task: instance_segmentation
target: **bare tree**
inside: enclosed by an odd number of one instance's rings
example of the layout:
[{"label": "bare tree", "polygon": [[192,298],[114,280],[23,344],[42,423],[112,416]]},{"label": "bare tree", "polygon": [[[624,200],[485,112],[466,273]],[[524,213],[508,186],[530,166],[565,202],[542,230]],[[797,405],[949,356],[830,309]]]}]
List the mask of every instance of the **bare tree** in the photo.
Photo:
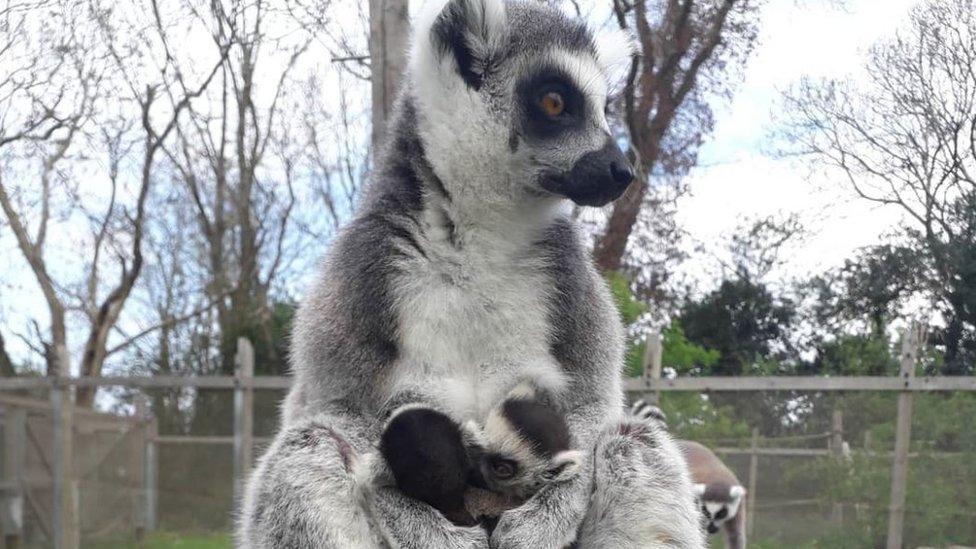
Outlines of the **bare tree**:
[{"label": "bare tree", "polygon": [[[48,366],[48,375],[70,375],[68,313],[79,312],[87,335],[78,365],[79,376],[99,376],[108,353],[108,341],[144,267],[143,244],[147,214],[146,205],[155,177],[155,161],[161,147],[192,98],[199,95],[214,76],[216,67],[192,88],[184,88],[170,110],[162,115],[157,111],[158,84],[134,80],[127,53],[117,48],[115,29],[109,25],[110,13],[105,11],[86,12],[73,3],[57,4],[63,25],[50,52],[59,71],[39,74],[35,68],[25,69],[26,79],[10,83],[14,90],[29,98],[33,113],[14,130],[4,130],[0,142],[7,148],[21,142],[33,148],[29,157],[41,158],[32,180],[29,162],[20,183],[11,182],[0,171],[0,206],[47,305],[52,324],[38,347]],[[96,143],[85,153],[106,154],[105,206],[99,211],[85,206],[80,185],[63,166],[74,148],[84,148],[82,141],[95,116],[105,114],[97,109],[109,97],[124,97],[136,104],[141,158],[130,182],[119,166],[128,151],[128,134],[133,127],[125,121],[114,127],[104,119]],[[47,248],[48,238],[56,223],[67,231],[76,214],[83,216],[92,233],[82,244],[86,249],[79,279],[60,279],[63,269],[53,270]],[[84,388],[77,392],[78,405],[91,406],[94,391]],[[15,94],[8,94],[8,113],[23,109],[24,101]],[[27,28],[47,14],[25,11],[22,28]],[[68,212],[55,218],[54,209],[59,206]],[[70,96],[63,90],[77,90]]]},{"label": "bare tree", "polygon": [[[275,370],[281,362],[272,331],[273,307],[270,296],[272,286],[292,251],[287,246],[288,231],[292,226],[297,201],[296,170],[289,155],[275,157],[275,148],[287,131],[282,105],[293,91],[293,72],[310,45],[311,37],[302,31],[272,35],[268,28],[283,22],[271,4],[260,1],[216,4],[192,13],[212,33],[212,48],[227,48],[227,55],[218,72],[216,84],[205,103],[189,109],[189,116],[176,127],[176,140],[165,151],[184,186],[205,252],[206,291],[214,306],[220,334],[221,372],[231,373],[237,338],[243,335],[254,339],[263,363]],[[157,30],[166,27],[157,16]]]},{"label": "bare tree", "polygon": [[[0,207],[22,254],[46,302],[50,319],[49,337],[41,340],[40,352],[46,362],[48,375],[69,375],[66,316],[69,311],[61,287],[50,270],[45,254],[51,224],[55,187],[61,187],[59,167],[78,138],[81,128],[90,118],[99,92],[101,76],[93,66],[90,43],[73,27],[79,21],[69,5],[55,4],[48,6],[55,17],[45,24],[39,23],[27,5],[8,4],[3,12],[9,38],[3,48],[3,62],[13,67],[10,78],[3,81],[3,115],[0,127],[0,151],[3,155],[6,169],[0,170]],[[11,182],[10,177],[17,173],[14,165],[29,174],[18,179],[31,179],[30,184]],[[46,26],[52,34],[31,38],[40,28]],[[27,225],[28,216],[33,219],[33,228]],[[29,161],[33,158],[39,160],[39,166]]]},{"label": "bare tree", "polygon": [[[785,96],[790,110],[789,131],[802,152],[812,153],[832,173],[839,174],[859,198],[886,206],[894,206],[904,213],[908,224],[904,232],[926,267],[928,288],[936,297],[949,324],[943,334],[947,363],[964,364],[964,346],[970,346],[970,356],[976,356],[976,339],[966,336],[976,330],[976,279],[972,275],[976,260],[976,128],[976,4],[971,0],[927,1],[911,11],[908,27],[870,49],[863,80],[805,82]],[[949,365],[947,371],[962,372]]]},{"label": "bare tree", "polygon": [[795,245],[803,236],[805,230],[797,214],[791,214],[783,216],[776,215],[744,220],[732,233],[728,243],[730,261],[721,260],[724,280],[731,276],[741,279],[760,283],[775,269],[785,262],[784,254],[787,244]]},{"label": "bare tree", "polygon": [[616,22],[621,28],[634,31],[638,39],[640,54],[634,58],[621,98],[623,113],[630,139],[631,152],[637,167],[635,180],[613,207],[605,228],[596,244],[595,259],[600,269],[607,271],[621,269],[628,242],[643,208],[666,203],[649,196],[650,180],[657,177],[666,182],[668,176],[681,175],[697,162],[697,151],[703,137],[712,130],[712,113],[708,102],[727,94],[736,77],[736,71],[750,54],[756,36],[758,3],[746,0],[697,1],[693,0],[613,0]]}]

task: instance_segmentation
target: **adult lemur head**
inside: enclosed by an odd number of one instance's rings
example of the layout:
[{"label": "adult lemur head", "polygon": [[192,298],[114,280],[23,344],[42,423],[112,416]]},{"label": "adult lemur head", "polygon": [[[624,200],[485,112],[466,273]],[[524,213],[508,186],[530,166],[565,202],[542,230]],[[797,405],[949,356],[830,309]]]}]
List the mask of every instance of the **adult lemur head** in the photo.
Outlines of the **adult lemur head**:
[{"label": "adult lemur head", "polygon": [[417,20],[416,42],[412,49],[405,100],[414,111],[422,150],[437,182],[433,186],[446,200],[486,210],[557,202],[553,198],[566,197],[581,205],[604,205],[621,194],[633,177],[630,165],[613,140],[606,118],[608,83],[631,58],[626,36],[612,33],[598,40],[579,22],[542,3],[494,0],[435,0],[427,3]]}]

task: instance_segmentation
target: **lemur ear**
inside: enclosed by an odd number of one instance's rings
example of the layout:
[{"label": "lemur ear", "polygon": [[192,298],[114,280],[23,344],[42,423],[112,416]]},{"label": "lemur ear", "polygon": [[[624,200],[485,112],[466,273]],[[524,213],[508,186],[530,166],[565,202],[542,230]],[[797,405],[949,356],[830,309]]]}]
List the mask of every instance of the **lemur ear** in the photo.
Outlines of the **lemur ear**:
[{"label": "lemur ear", "polygon": [[739,500],[745,494],[746,490],[741,486],[737,485],[730,488],[730,497],[734,500]]},{"label": "lemur ear", "polygon": [[507,396],[508,399],[534,400],[537,396],[537,392],[534,386],[528,382],[521,382],[510,391]]},{"label": "lemur ear", "polygon": [[696,498],[701,499],[705,492],[707,487],[706,484],[697,483],[693,485],[693,491]]},{"label": "lemur ear", "polygon": [[605,74],[612,88],[616,88],[620,86],[630,69],[633,56],[638,53],[638,44],[636,39],[632,34],[625,30],[617,28],[595,32],[594,43],[598,63]]},{"label": "lemur ear", "polygon": [[573,478],[577,475],[582,464],[583,456],[583,452],[576,450],[567,450],[558,453],[551,459],[544,474],[547,481],[554,482],[563,482]]},{"label": "lemur ear", "polygon": [[448,0],[429,0],[418,16],[415,28],[414,61],[422,63],[431,63],[441,66],[448,65],[456,71],[467,85],[474,89],[480,88],[486,73],[501,49],[507,30],[505,9],[502,0]]},{"label": "lemur ear", "polygon": [[468,420],[461,425],[462,437],[465,444],[469,447],[474,447],[478,449],[482,449],[486,446],[484,433],[482,428],[473,420]]}]

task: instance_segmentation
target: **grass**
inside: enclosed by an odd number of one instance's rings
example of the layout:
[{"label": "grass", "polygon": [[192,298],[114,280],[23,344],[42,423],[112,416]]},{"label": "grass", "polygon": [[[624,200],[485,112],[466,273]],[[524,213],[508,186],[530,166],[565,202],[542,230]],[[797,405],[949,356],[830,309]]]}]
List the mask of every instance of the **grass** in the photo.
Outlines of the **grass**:
[{"label": "grass", "polygon": [[233,545],[230,534],[197,534],[185,533],[181,534],[173,533],[157,532],[149,536],[141,545],[132,540],[109,542],[100,542],[93,544],[86,544],[84,549],[193,549],[230,549]]}]

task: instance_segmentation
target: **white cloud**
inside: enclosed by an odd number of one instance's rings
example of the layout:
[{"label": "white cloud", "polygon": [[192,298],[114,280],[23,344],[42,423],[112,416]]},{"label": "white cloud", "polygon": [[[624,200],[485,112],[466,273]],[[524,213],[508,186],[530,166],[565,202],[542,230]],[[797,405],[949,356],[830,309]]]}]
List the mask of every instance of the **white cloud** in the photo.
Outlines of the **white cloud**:
[{"label": "white cloud", "polygon": [[[789,255],[787,265],[774,275],[782,279],[819,271],[840,263],[856,249],[874,243],[900,219],[898,212],[853,198],[851,190],[841,179],[816,172],[801,160],[766,156],[778,147],[773,130],[778,113],[780,93],[804,77],[827,78],[859,77],[869,47],[880,39],[891,35],[902,25],[913,2],[906,0],[886,2],[864,0],[848,2],[842,9],[831,2],[803,3],[776,1],[764,9],[760,42],[744,74],[744,80],[730,103],[716,110],[716,129],[701,151],[702,165],[689,174],[691,196],[682,200],[678,217],[696,241],[713,250],[723,246],[732,230],[746,219],[781,213],[798,213],[813,234]],[[695,279],[709,278],[709,253],[695,256],[684,269]]]}]

